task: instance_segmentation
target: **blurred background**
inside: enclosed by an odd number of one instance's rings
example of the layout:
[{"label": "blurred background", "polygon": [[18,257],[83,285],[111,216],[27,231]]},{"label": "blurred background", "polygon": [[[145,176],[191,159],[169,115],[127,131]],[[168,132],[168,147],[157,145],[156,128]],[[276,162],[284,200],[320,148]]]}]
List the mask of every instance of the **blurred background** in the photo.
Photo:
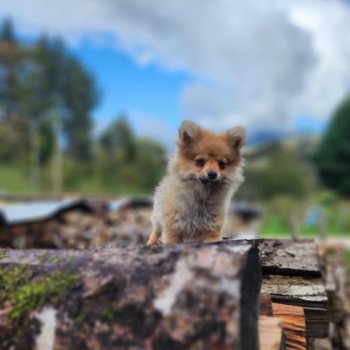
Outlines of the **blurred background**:
[{"label": "blurred background", "polygon": [[[86,241],[95,237],[95,245],[102,245],[107,235],[114,235],[104,228],[127,223],[148,234],[151,197],[155,186],[164,174],[167,159],[174,150],[178,127],[184,118],[191,119],[204,127],[219,131],[241,124],[247,128],[248,140],[245,151],[245,182],[235,197],[226,233],[267,237],[296,235],[333,238],[350,247],[350,4],[347,0],[277,1],[212,1],[202,0],[167,2],[155,0],[150,3],[138,0],[33,1],[20,3],[0,0],[0,194],[4,226],[28,224],[42,220],[52,223],[54,217],[55,232],[60,232],[62,226],[83,221],[67,214],[67,208],[84,208],[87,227],[95,228]],[[89,203],[72,201],[72,197],[107,201],[108,211]],[[105,223],[96,231],[96,221],[89,222],[87,212],[94,212]],[[67,247],[72,232],[59,242],[41,245]],[[39,202],[44,200],[50,202],[51,208],[40,206],[26,207],[28,201]],[[10,242],[3,238],[3,245],[23,247],[23,241]],[[132,210],[138,209],[137,215],[131,220]]]}]

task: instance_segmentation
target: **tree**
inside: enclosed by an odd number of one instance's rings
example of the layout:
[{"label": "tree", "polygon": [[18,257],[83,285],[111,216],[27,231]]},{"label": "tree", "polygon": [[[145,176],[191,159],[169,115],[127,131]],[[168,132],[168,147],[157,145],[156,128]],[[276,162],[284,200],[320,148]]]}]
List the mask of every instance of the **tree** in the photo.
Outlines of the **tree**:
[{"label": "tree", "polygon": [[67,152],[75,158],[85,162],[91,160],[92,151],[91,136],[91,129],[92,125],[91,116],[91,112],[98,100],[98,95],[93,78],[90,74],[75,57],[67,56],[64,63],[64,69],[63,73],[65,78],[63,82],[62,91],[62,99],[64,107],[67,112],[63,122],[63,129],[67,138]]},{"label": "tree", "polygon": [[341,104],[336,111],[315,153],[314,160],[320,180],[328,187],[334,190],[342,196],[350,196],[350,113],[350,96],[348,96]]},{"label": "tree", "polygon": [[101,146],[108,152],[113,153],[123,160],[127,160],[132,161],[135,159],[136,151],[136,143],[134,134],[129,124],[127,117],[123,115],[121,115],[112,123],[102,135],[100,139]]},{"label": "tree", "polygon": [[141,139],[137,141],[137,145],[136,168],[138,176],[138,186],[143,189],[149,191],[153,191],[156,185],[157,185],[164,174],[166,165],[166,153],[164,147],[156,141],[149,139]]},{"label": "tree", "polygon": [[10,19],[5,19],[0,28],[0,117],[7,119],[11,118],[15,114],[17,105],[17,97],[19,89],[18,84],[18,74],[17,74],[20,62],[20,50],[14,32],[12,22]]},{"label": "tree", "polygon": [[166,161],[166,153],[162,145],[150,139],[139,139],[135,136],[126,116],[121,116],[113,122],[99,138],[98,152],[97,157],[98,163],[98,171],[104,184],[111,185],[115,187],[122,185],[132,189],[147,191],[153,191],[154,187],[158,183],[164,172]]}]

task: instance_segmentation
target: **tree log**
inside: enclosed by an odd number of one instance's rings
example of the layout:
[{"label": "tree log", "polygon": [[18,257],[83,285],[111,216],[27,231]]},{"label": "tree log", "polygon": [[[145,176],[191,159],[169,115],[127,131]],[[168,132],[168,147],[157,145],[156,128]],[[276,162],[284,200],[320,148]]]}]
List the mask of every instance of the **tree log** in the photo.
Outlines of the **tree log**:
[{"label": "tree log", "polygon": [[0,257],[0,349],[16,348],[20,350],[83,349],[242,349],[253,350],[259,348],[257,330],[258,304],[261,276],[258,253],[251,245],[241,244],[234,246],[226,244],[210,245],[187,244],[183,245],[77,251],[71,250],[30,250],[24,251],[6,250]]}]

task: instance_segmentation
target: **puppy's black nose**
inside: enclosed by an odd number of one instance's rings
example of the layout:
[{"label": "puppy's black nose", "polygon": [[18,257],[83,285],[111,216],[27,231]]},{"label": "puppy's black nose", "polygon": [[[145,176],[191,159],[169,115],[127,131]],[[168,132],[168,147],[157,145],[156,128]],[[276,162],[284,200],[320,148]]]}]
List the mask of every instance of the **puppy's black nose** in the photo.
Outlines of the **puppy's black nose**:
[{"label": "puppy's black nose", "polygon": [[210,180],[213,180],[217,178],[217,173],[214,171],[209,171],[207,175]]}]

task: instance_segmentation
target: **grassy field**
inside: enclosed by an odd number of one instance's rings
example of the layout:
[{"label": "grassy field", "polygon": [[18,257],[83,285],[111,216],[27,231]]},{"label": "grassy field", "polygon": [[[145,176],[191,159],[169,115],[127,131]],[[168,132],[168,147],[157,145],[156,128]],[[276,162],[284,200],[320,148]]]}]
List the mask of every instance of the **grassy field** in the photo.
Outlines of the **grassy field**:
[{"label": "grassy field", "polygon": [[26,193],[34,193],[31,189],[29,176],[26,175],[24,171],[19,168],[11,167],[4,167],[0,165],[0,192]]},{"label": "grassy field", "polygon": [[[51,185],[47,180],[42,182],[40,188],[34,190],[28,173],[28,169],[24,170],[19,167],[5,167],[0,164],[0,194],[3,193],[24,194],[22,195],[31,194],[49,194],[52,192]],[[131,187],[124,184],[108,185],[104,183],[91,174],[87,174],[86,176],[82,177],[74,185],[64,189],[64,193],[77,193],[87,195],[114,195],[118,196],[123,195],[151,195],[151,193],[142,192],[140,189]]]}]

